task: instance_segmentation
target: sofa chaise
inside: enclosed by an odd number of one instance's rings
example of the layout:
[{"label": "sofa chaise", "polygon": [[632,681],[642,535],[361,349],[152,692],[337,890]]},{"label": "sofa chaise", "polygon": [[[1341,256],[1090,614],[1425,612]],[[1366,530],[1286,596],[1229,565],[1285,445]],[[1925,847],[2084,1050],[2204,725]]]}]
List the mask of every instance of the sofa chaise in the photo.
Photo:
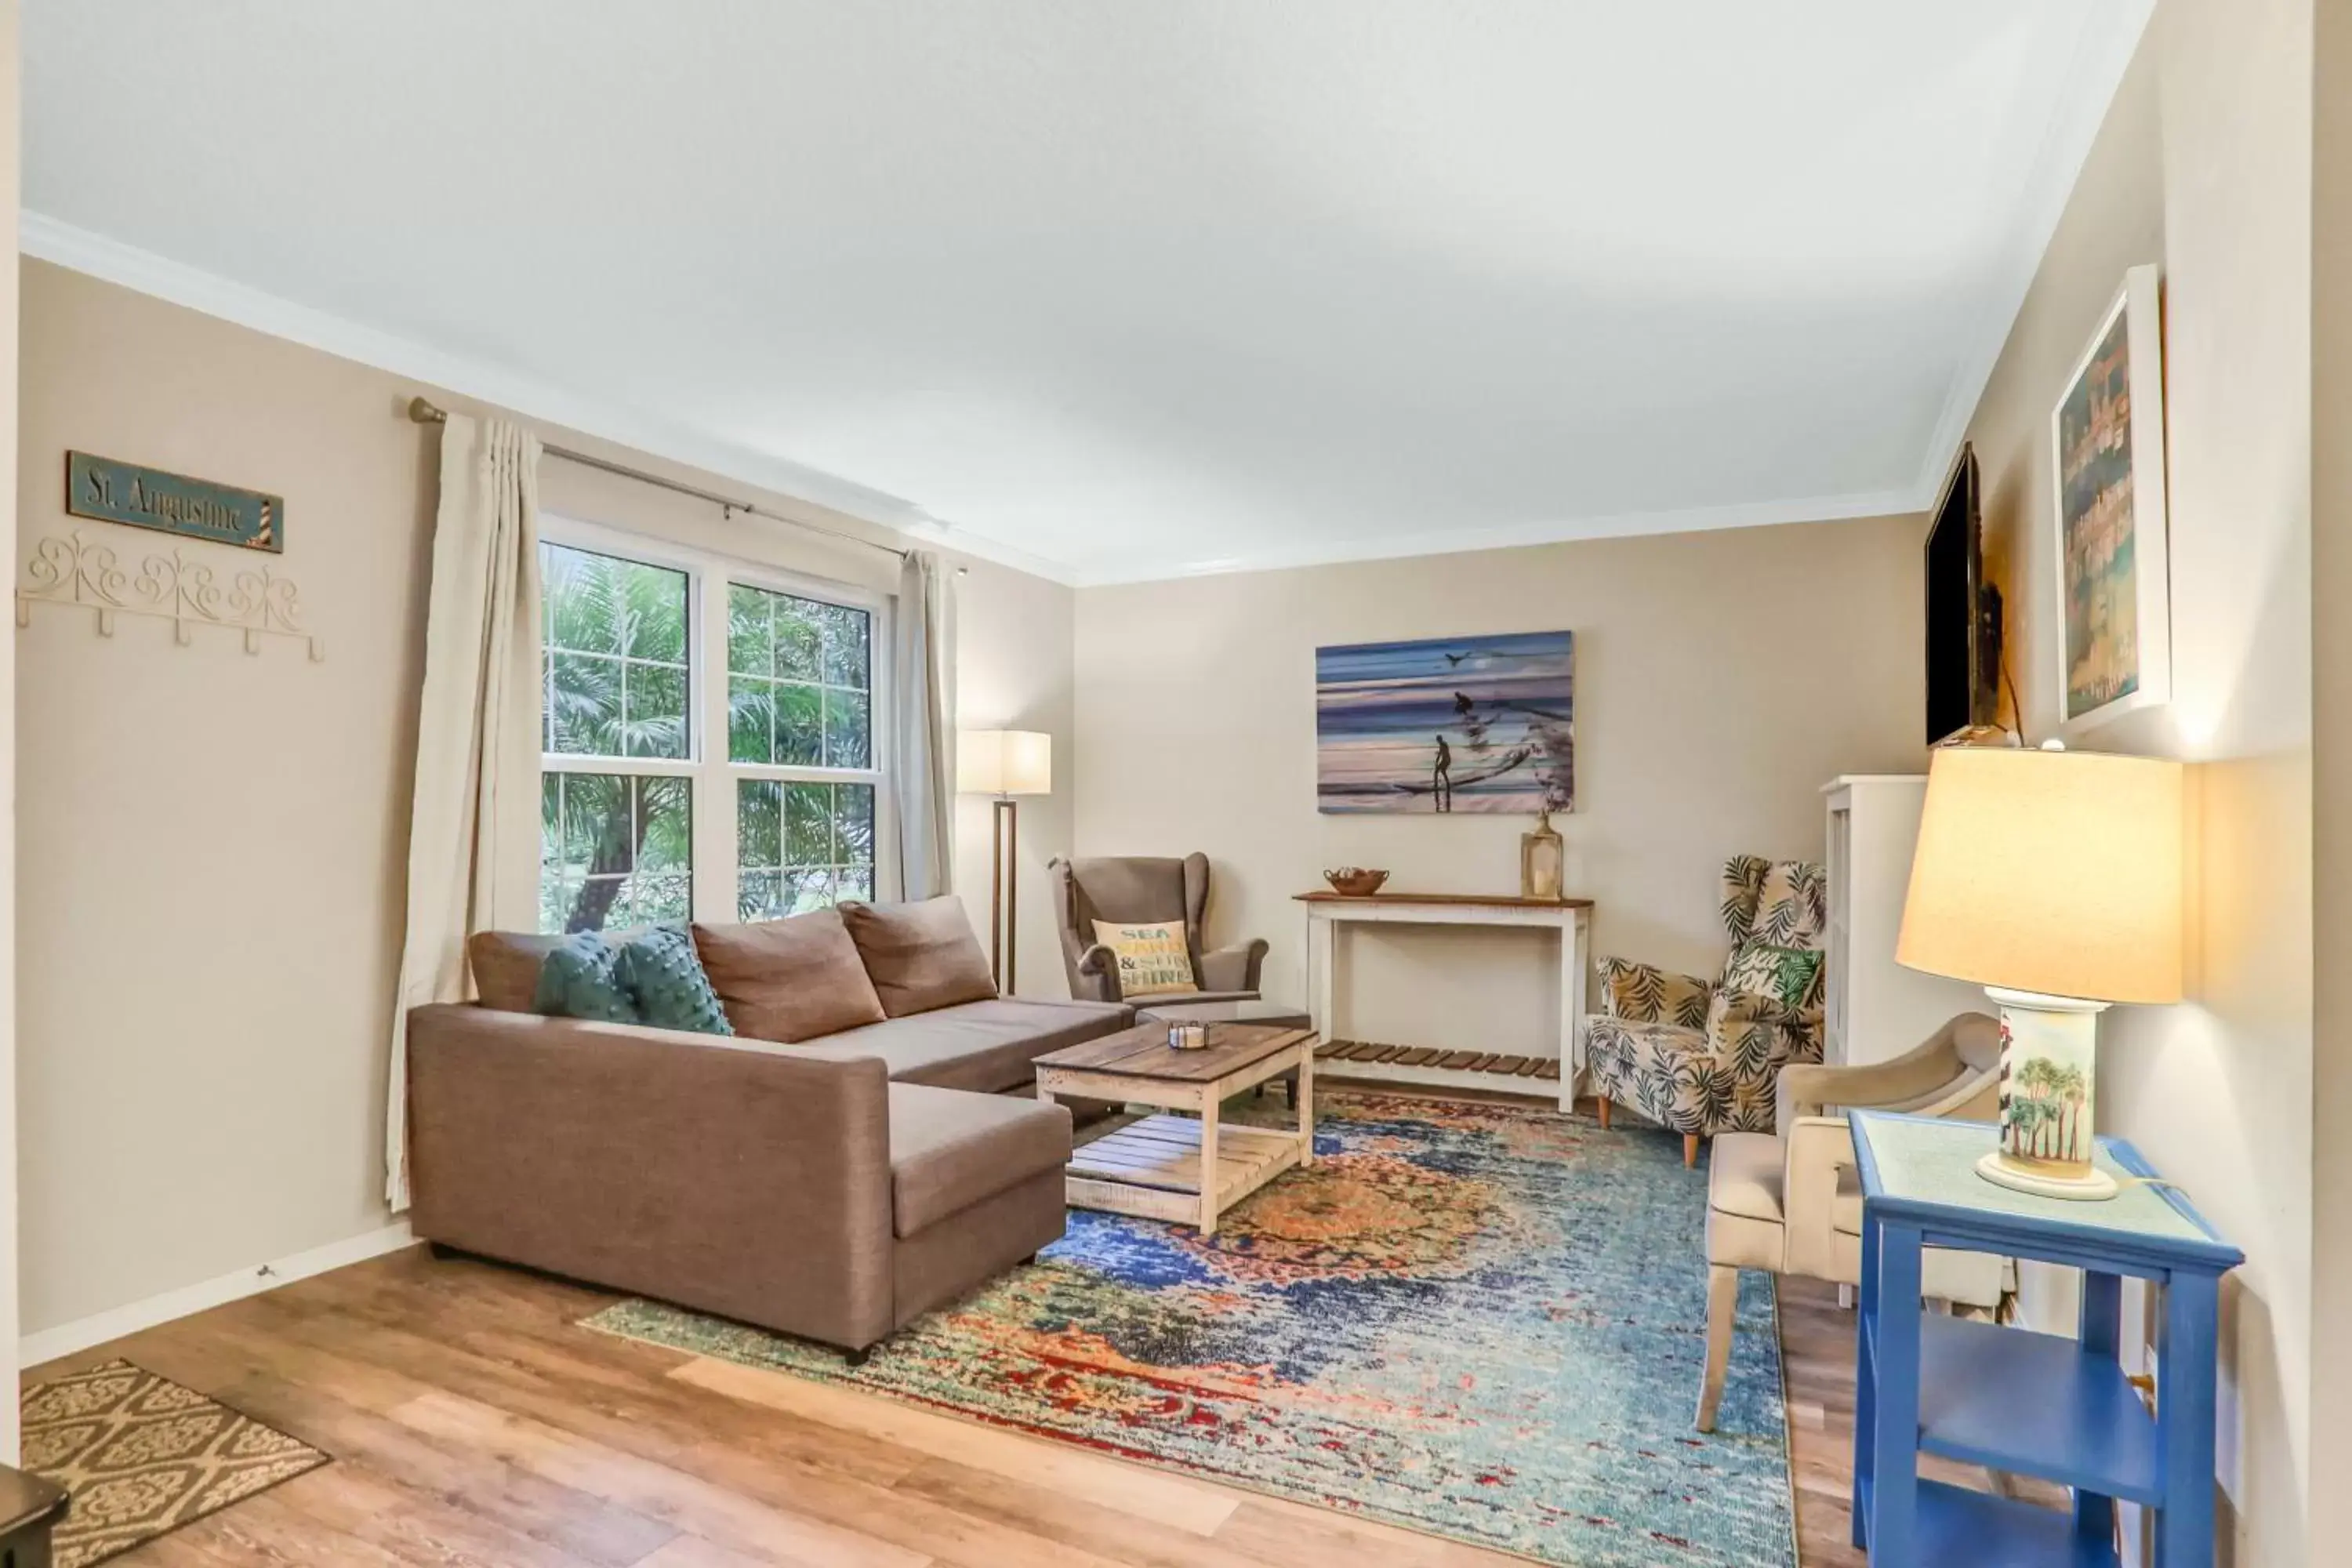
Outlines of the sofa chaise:
[{"label": "sofa chaise", "polygon": [[1063,1235],[1070,1111],[1024,1097],[1037,1055],[1129,1026],[1126,1005],[999,998],[960,904],[949,899],[906,906],[849,906],[756,925],[693,928],[697,948],[735,1032],[731,1037],[540,1016],[530,1011],[541,962],[559,938],[484,932],[468,948],[480,1002],[418,1007],[409,1016],[412,1229],[440,1247],[501,1259],[863,1352],[899,1327],[1031,1256]]}]

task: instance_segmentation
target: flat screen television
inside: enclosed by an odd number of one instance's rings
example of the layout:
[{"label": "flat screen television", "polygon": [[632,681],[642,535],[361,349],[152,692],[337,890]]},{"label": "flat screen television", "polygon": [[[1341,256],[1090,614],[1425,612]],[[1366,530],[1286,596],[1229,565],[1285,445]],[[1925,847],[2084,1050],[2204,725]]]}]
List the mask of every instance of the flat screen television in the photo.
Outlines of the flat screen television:
[{"label": "flat screen television", "polygon": [[1979,466],[1971,447],[1964,446],[1948,477],[1934,513],[1925,543],[1926,740],[1932,746],[1970,729],[1997,725],[2001,617],[1999,591],[1984,580]]}]

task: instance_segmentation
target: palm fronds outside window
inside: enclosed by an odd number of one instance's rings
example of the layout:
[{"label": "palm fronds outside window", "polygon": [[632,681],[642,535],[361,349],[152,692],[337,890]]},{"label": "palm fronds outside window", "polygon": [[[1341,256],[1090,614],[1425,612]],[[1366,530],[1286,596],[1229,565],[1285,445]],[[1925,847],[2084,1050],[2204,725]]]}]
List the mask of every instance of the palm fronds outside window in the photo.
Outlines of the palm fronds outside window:
[{"label": "palm fronds outside window", "polygon": [[[551,540],[542,543],[541,655],[544,706],[540,926],[548,932],[621,928],[677,920],[771,919],[876,895],[877,817],[886,807],[876,751],[876,611],[735,580],[721,563],[691,570]],[[698,815],[722,838],[698,857]],[[731,812],[735,854],[724,852]]]}]

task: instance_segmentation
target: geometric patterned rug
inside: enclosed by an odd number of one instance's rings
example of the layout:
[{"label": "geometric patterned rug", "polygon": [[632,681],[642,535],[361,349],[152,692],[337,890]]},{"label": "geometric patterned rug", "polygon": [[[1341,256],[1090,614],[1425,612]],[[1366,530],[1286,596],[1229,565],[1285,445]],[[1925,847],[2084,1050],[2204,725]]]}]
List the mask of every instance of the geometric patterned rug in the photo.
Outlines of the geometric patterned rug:
[{"label": "geometric patterned rug", "polygon": [[84,1568],[329,1462],[327,1455],[170,1381],[119,1359],[32,1386],[22,1396],[24,1468],[62,1486],[72,1495],[70,1510],[56,1530],[53,1545],[57,1568]]},{"label": "geometric patterned rug", "polygon": [[1706,1172],[1684,1169],[1679,1139],[1638,1129],[1609,1131],[1549,1109],[1348,1091],[1318,1097],[1317,1166],[1287,1173],[1224,1215],[1215,1234],[1075,1209],[1065,1239],[1025,1266],[896,1333],[856,1370],[835,1351],[651,1301],[629,1300],[595,1313],[583,1326],[876,1394],[1139,1462],[1574,1568],[1794,1568],[1793,1513],[1776,1310],[1769,1276],[1748,1275],[1717,1432],[1691,1427],[1704,1356]]}]

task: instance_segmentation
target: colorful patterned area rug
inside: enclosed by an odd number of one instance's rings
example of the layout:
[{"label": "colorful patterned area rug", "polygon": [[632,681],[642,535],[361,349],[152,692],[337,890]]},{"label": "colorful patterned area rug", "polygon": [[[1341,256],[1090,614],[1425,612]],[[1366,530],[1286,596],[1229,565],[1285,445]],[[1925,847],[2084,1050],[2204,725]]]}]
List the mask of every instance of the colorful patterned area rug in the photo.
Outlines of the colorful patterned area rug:
[{"label": "colorful patterned area rug", "polygon": [[52,1537],[56,1568],[86,1568],[328,1462],[327,1455],[194,1392],[122,1360],[116,1360],[28,1387],[21,1398],[24,1468],[66,1488],[71,1509]]},{"label": "colorful patterned area rug", "polygon": [[1217,1235],[1074,1209],[1066,1240],[970,1299],[919,1320],[852,1370],[836,1352],[645,1300],[622,1301],[584,1321],[593,1329],[857,1389],[1156,1466],[1575,1568],[1794,1568],[1793,1514],[1774,1299],[1767,1277],[1748,1278],[1717,1433],[1702,1436],[1691,1426],[1704,1358],[1704,1173],[1683,1168],[1679,1141],[1527,1107],[1343,1092],[1320,1099],[1316,1167],[1286,1173],[1223,1217]]}]

